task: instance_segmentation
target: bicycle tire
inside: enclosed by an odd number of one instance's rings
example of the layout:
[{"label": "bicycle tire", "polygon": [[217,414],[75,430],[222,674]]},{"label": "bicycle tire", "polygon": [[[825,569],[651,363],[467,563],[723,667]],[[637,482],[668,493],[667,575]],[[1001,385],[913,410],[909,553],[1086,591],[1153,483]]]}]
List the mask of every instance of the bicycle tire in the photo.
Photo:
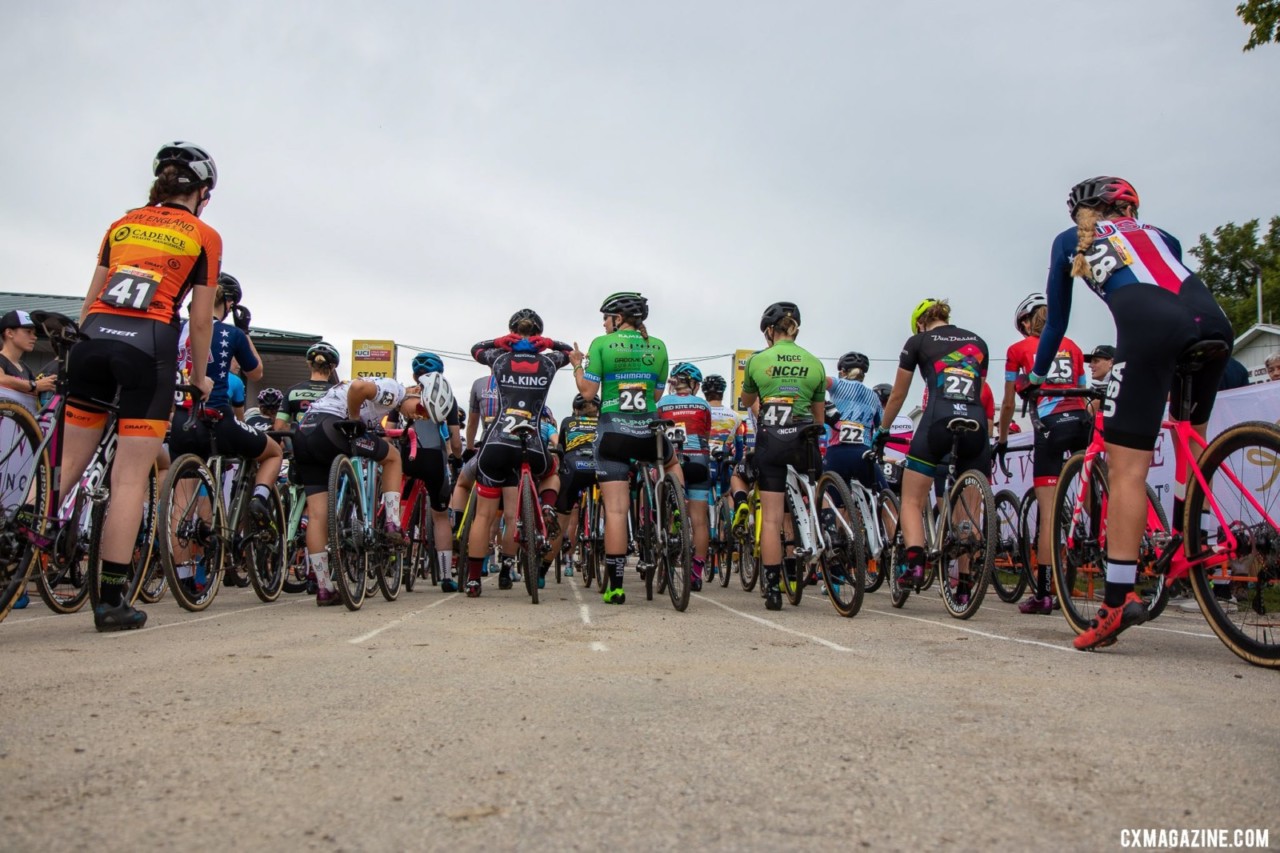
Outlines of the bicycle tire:
[{"label": "bicycle tire", "polygon": [[[864,591],[868,593],[876,592],[884,583],[885,574],[881,567],[881,553],[871,553],[869,534],[865,529],[865,518],[870,517],[879,526],[878,531],[881,543],[887,542],[879,513],[879,501],[873,494],[870,505],[864,504],[868,498],[860,491],[856,493],[851,489],[850,493],[855,503],[864,531],[864,539],[863,548],[866,563],[864,587]],[[869,512],[863,516],[861,509],[866,505]],[[883,545],[879,551],[883,552]]]},{"label": "bicycle tire", "polygon": [[[282,586],[283,592],[290,594],[307,592],[310,566],[306,544],[306,529],[303,522],[308,520],[306,514],[306,498],[302,488],[287,482],[282,487],[281,501],[286,521],[286,548],[288,560],[286,575]],[[295,508],[300,502],[303,508],[298,513],[298,521],[294,523]]]},{"label": "bicycle tire", "polygon": [[676,612],[684,612],[688,607],[692,586],[692,562],[693,554],[692,533],[684,488],[680,482],[668,477],[660,483],[659,505],[662,509],[661,516],[665,522],[664,529],[659,534],[659,559],[663,561],[667,583],[666,590]]},{"label": "bicycle tire", "polygon": [[896,586],[898,559],[900,548],[895,548],[895,540],[900,538],[898,528],[900,512],[900,504],[898,498],[892,491],[885,489],[876,496],[876,520],[879,525],[882,545],[880,551],[876,556],[878,571],[882,583],[887,581],[891,588]]},{"label": "bicycle tire", "polygon": [[536,513],[540,511],[532,479],[522,476],[518,496],[518,504],[520,516],[520,525],[517,544],[519,561],[526,588],[533,604],[539,604],[538,587],[540,564],[537,543],[538,531]]},{"label": "bicycle tire", "polygon": [[[413,593],[418,575],[430,567],[427,555],[429,550],[427,526],[433,524],[434,519],[430,517],[423,518],[424,497],[421,488],[410,488],[409,495],[411,501],[407,516],[408,522],[403,531],[407,541],[403,570],[402,587],[409,592]],[[438,585],[437,569],[429,574],[433,585]]]},{"label": "bicycle tire", "polygon": [[[157,527],[155,523],[155,508],[158,497],[157,470],[153,463],[149,474],[147,502],[132,553],[124,597],[125,602],[132,606],[140,596],[143,583],[149,573],[154,554],[154,549]],[[91,526],[88,544],[89,592],[91,605],[96,608],[102,602],[100,588],[100,534],[105,516],[105,503],[102,513],[91,513]]]},{"label": "bicycle tire", "polygon": [[53,612],[63,614],[77,613],[90,598],[90,574],[88,554],[88,537],[79,535],[82,528],[89,529],[82,521],[82,514],[88,512],[91,506],[83,493],[78,493],[70,521],[54,533],[53,542],[48,551],[31,547],[26,548],[23,559],[33,560],[28,573],[28,581],[34,580],[40,597]]},{"label": "bicycle tire", "polygon": [[[867,538],[859,501],[861,497],[855,499],[843,479],[830,471],[819,476],[815,496],[827,544],[819,555],[822,568],[824,592],[838,614],[849,619],[858,613],[863,603],[867,586]],[[844,514],[840,513],[835,507],[844,507]]]},{"label": "bicycle tire", "polygon": [[[180,607],[194,613],[206,609],[215,598],[222,581],[228,536],[225,525],[220,486],[199,456],[185,453],[172,462],[159,493],[157,519],[160,532],[159,547],[164,565],[167,585]],[[204,517],[201,509],[208,506],[208,518]],[[201,503],[201,489],[205,496]]]},{"label": "bicycle tire", "polygon": [[[32,505],[31,522],[42,533],[47,532],[51,509],[48,482],[40,502],[40,474],[42,467],[50,469],[47,452],[37,457],[42,439],[38,423],[29,411],[15,400],[0,401],[0,421],[10,424],[1,462],[6,472],[16,469],[29,472],[36,480],[36,501]],[[4,521],[0,528],[0,620],[4,619],[25,590],[36,561],[35,549],[18,530],[18,518],[31,485],[29,480],[14,489],[3,491],[4,502],[0,509]],[[46,470],[46,479],[52,471]]]},{"label": "bicycle tire", "polygon": [[[959,587],[952,587],[948,578],[939,581],[943,602],[950,615],[958,619],[967,620],[977,612],[985,596],[994,561],[999,533],[994,497],[987,476],[974,468],[960,474],[948,495],[947,506],[947,522],[944,526],[944,540],[943,559],[949,561],[946,543],[956,532],[952,525],[969,522],[979,537],[978,545],[969,549],[969,578],[967,599],[958,594]],[[973,512],[965,509],[963,502],[965,494],[969,489],[976,493],[969,497],[977,502]],[[960,522],[952,522],[957,514],[964,515]],[[937,572],[941,576],[941,565]]]},{"label": "bicycle tire", "polygon": [[374,537],[378,544],[366,557],[374,572],[375,582],[384,600],[391,602],[396,600],[402,587],[403,576],[405,569],[406,542],[392,542],[382,529],[380,523],[375,525]]},{"label": "bicycle tire", "polygon": [[167,580],[163,568],[162,561],[159,557],[157,547],[147,574],[143,581],[139,591],[139,600],[146,604],[154,604],[162,600],[167,590]]},{"label": "bicycle tire", "polygon": [[250,584],[258,598],[264,603],[271,603],[279,598],[288,569],[289,559],[285,537],[285,520],[282,503],[276,489],[270,488],[268,502],[272,517],[272,528],[260,531],[246,510],[240,523],[245,549],[243,564],[249,575]]},{"label": "bicycle tire", "polygon": [[347,455],[340,455],[332,461],[328,482],[328,526],[329,570],[344,604],[348,610],[354,611],[361,608],[367,595],[368,579],[367,557],[362,553],[365,521],[364,506],[361,497],[361,483],[354,466]]},{"label": "bicycle tire", "polygon": [[792,606],[799,606],[803,595],[808,567],[797,559],[792,558],[793,576],[788,578],[788,561],[786,555],[785,515],[791,515],[796,543],[800,541],[797,528],[800,523],[809,524],[807,509],[797,493],[793,493],[788,487],[783,496],[785,508],[783,530],[778,533],[782,543],[783,562],[779,580],[784,596]]},{"label": "bicycle tire", "polygon": [[[1168,603],[1171,589],[1167,572],[1156,572],[1153,567],[1160,553],[1152,538],[1150,530],[1145,530],[1140,551],[1139,573],[1137,579],[1136,590],[1146,603],[1148,611],[1148,621],[1153,620],[1163,613]],[[1155,511],[1162,531],[1170,531],[1167,515],[1154,489],[1148,484],[1146,488],[1149,506]]]},{"label": "bicycle tire", "polygon": [[733,508],[731,498],[722,495],[717,502],[719,509],[719,516],[717,524],[717,546],[716,557],[719,576],[719,583],[722,588],[727,588],[731,582],[733,574],[733,557],[735,542],[732,531]]},{"label": "bicycle tire", "polygon": [[652,602],[657,564],[657,554],[656,531],[653,521],[654,509],[650,504],[649,491],[644,484],[649,482],[649,467],[642,467],[639,474],[644,480],[639,488],[635,539],[639,565],[644,568],[644,580],[646,599]]},{"label": "bicycle tire", "polygon": [[1027,567],[1023,561],[1024,548],[1020,530],[1021,505],[1017,495],[1005,488],[994,495],[994,502],[997,525],[997,542],[990,580],[1000,600],[1006,603],[1015,603],[1022,597],[1028,585]]},{"label": "bicycle tire", "polygon": [[[1199,461],[1200,469],[1237,540],[1237,551],[1227,554],[1226,572],[1213,572],[1200,563],[1189,572],[1193,593],[1212,630],[1234,654],[1253,665],[1268,668],[1280,668],[1280,636],[1275,629],[1280,620],[1280,508],[1280,489],[1271,466],[1265,476],[1253,477],[1234,459],[1244,453],[1244,461],[1273,466],[1280,453],[1280,428],[1262,421],[1243,422],[1224,431],[1206,449]],[[1224,534],[1201,528],[1201,513],[1206,507],[1206,493],[1194,477],[1188,487],[1183,528],[1186,533],[1186,552],[1193,557],[1215,546],[1223,547]],[[1260,504],[1264,517],[1243,499],[1229,477],[1214,478],[1225,467]],[[1232,608],[1218,599],[1213,581],[1226,575]]]},{"label": "bicycle tire", "polygon": [[[1027,571],[1027,583],[1031,589],[1035,590],[1035,574],[1038,568],[1039,534],[1039,506],[1034,487],[1029,487],[1023,495],[1019,503],[1019,534],[1022,551],[1021,560]],[[1052,589],[1054,585],[1052,573],[1050,570],[1050,594],[1055,594]]]}]

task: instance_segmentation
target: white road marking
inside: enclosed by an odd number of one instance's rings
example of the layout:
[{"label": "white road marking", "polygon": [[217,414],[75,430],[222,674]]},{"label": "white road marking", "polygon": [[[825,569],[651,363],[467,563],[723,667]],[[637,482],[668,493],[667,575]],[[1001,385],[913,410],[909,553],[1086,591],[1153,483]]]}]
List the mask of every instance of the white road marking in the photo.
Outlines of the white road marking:
[{"label": "white road marking", "polygon": [[1001,640],[1051,649],[1064,652],[1075,651],[1073,647],[1056,645],[1051,643],[1005,636],[982,631],[955,624],[956,620],[942,622],[895,612],[877,610],[867,608],[867,612],[931,624],[938,627],[956,630],[991,639]]},{"label": "white road marking", "polygon": [[144,635],[153,631],[184,626],[219,618],[237,615],[248,612],[260,612],[265,609],[282,606],[286,606],[313,601],[312,597],[307,596],[300,599],[282,602],[278,601],[271,604],[264,604],[260,603],[236,610],[224,611],[196,618],[149,627],[145,627],[139,630],[129,630],[107,633],[107,637],[116,638],[128,636]]},{"label": "white road marking", "polygon": [[450,593],[433,603],[395,619],[381,627],[365,634],[347,641],[349,644],[358,645],[363,643],[394,627],[399,625],[428,610],[445,603],[456,597],[457,593]]},{"label": "white road marking", "polygon": [[814,635],[808,634],[791,629],[764,618],[737,610],[702,594],[697,594],[693,597],[705,601],[739,616],[782,632],[803,638],[833,650],[841,652],[851,652],[855,650]]},{"label": "white road marking", "polygon": [[581,620],[586,625],[591,625],[591,621],[589,607],[585,604],[581,604],[579,608]]},{"label": "white road marking", "polygon": [[604,643],[597,641],[590,642],[590,649],[595,652],[605,652],[609,651],[608,647]]},{"label": "white road marking", "polygon": [[1146,630],[1158,631],[1183,635],[1188,636],[1199,637],[1213,639],[1218,639],[1216,635],[1209,633],[1192,632],[1166,628],[1149,625],[1140,625],[1139,628]]}]

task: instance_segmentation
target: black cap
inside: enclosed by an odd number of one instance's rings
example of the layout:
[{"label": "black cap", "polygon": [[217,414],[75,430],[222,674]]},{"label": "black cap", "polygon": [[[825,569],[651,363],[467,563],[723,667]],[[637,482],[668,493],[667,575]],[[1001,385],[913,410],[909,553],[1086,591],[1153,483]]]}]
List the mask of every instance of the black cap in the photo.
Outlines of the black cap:
[{"label": "black cap", "polygon": [[0,319],[0,330],[22,328],[36,328],[36,325],[28,312],[20,310],[15,310],[5,313]]},{"label": "black cap", "polygon": [[1086,360],[1091,361],[1096,358],[1114,360],[1116,353],[1115,347],[1108,345],[1099,345],[1087,356]]}]

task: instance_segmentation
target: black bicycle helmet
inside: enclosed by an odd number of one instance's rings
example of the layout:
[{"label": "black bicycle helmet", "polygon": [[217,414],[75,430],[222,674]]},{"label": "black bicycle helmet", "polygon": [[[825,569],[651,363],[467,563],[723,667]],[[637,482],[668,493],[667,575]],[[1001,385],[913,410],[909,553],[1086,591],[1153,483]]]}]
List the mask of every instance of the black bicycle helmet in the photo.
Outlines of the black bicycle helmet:
[{"label": "black bicycle helmet", "polygon": [[796,304],[791,302],[776,302],[765,309],[760,322],[760,328],[762,332],[778,323],[785,317],[792,317],[798,326],[801,322],[800,310]]},{"label": "black bicycle helmet", "polygon": [[879,399],[882,407],[886,405],[890,395],[892,392],[892,386],[886,383],[881,383],[876,385],[872,389]]},{"label": "black bicycle helmet", "polygon": [[1132,204],[1135,208],[1139,206],[1139,197],[1135,188],[1126,179],[1110,176],[1099,176],[1078,183],[1071,188],[1067,202],[1069,214],[1074,222],[1078,207],[1097,207],[1107,205]]},{"label": "black bicycle helmet", "polygon": [[315,344],[309,348],[306,354],[306,360],[310,363],[314,364],[318,363],[334,367],[340,366],[340,358],[337,350],[332,345],[322,341]]},{"label": "black bicycle helmet", "polygon": [[541,335],[543,331],[544,327],[542,318],[533,310],[528,308],[524,308],[519,310],[512,315],[509,321],[509,331],[514,332],[517,325],[521,322],[527,320],[532,321],[535,327],[534,335]]},{"label": "black bicycle helmet", "polygon": [[843,372],[855,369],[860,369],[866,372],[869,368],[869,360],[867,356],[859,352],[851,351],[841,356],[837,366],[839,371]]},{"label": "black bicycle helmet", "polygon": [[237,278],[227,273],[221,272],[218,278],[218,290],[221,294],[224,301],[232,305],[238,304],[242,301],[243,295],[242,287]]},{"label": "black bicycle helmet", "polygon": [[216,186],[217,174],[216,166],[210,155],[203,149],[191,143],[180,141],[176,141],[162,147],[156,155],[153,164],[153,174],[157,177],[166,165],[177,165],[183,167],[193,175],[194,179],[181,175],[178,179],[180,183],[189,183],[196,187],[206,183],[211,190]]},{"label": "black bicycle helmet", "polygon": [[627,318],[643,321],[647,318],[649,312],[647,299],[637,292],[619,292],[611,295],[604,300],[600,308],[600,314],[617,314]]},{"label": "black bicycle helmet", "polygon": [[285,398],[283,392],[275,388],[269,387],[264,389],[257,394],[257,401],[260,406],[270,408],[277,408],[283,404]]},{"label": "black bicycle helmet", "polygon": [[712,396],[723,395],[727,387],[727,383],[724,377],[717,374],[707,375],[704,381],[702,387],[705,394]]}]

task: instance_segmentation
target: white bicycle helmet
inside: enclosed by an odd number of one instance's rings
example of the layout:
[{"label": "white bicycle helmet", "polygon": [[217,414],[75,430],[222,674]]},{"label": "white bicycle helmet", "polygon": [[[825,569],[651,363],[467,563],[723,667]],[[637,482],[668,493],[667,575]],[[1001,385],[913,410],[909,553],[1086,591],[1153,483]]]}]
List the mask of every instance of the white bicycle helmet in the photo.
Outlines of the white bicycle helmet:
[{"label": "white bicycle helmet", "polygon": [[423,374],[420,378],[420,404],[430,420],[437,423],[444,423],[455,407],[455,399],[450,384],[441,373]]},{"label": "white bicycle helmet", "polygon": [[1021,321],[1042,306],[1047,306],[1047,301],[1046,296],[1042,293],[1037,292],[1029,295],[1022,300],[1015,311],[1015,327],[1019,333],[1022,333]]}]

